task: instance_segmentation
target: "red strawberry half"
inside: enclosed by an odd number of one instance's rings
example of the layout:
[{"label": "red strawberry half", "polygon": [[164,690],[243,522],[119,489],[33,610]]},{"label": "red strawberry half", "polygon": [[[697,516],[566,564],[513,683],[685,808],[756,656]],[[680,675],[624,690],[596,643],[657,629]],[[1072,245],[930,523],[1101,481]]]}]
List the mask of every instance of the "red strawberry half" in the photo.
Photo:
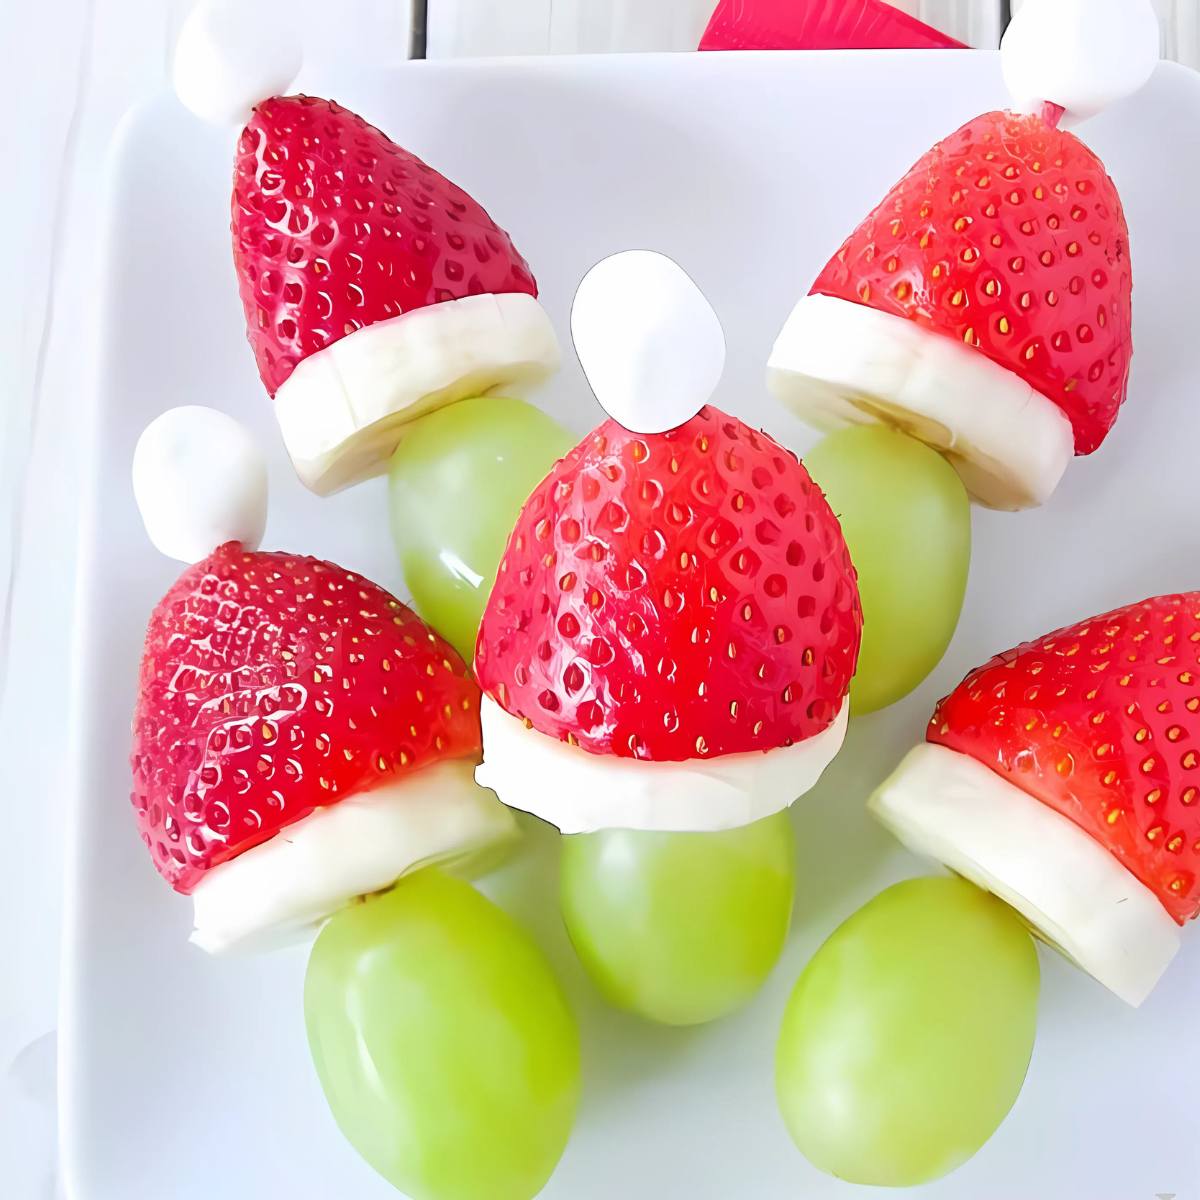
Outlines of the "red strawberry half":
[{"label": "red strawberry half", "polygon": [[[914,752],[873,801],[889,824],[920,832],[915,841],[942,840],[939,858],[962,870],[961,854],[984,868],[988,883],[1018,907],[1053,940],[1121,995],[1137,1003],[1153,985],[1178,943],[1177,928],[1200,910],[1200,592],[1159,597],[1101,615],[1001,654],[973,672],[937,707],[928,730],[929,745]],[[941,790],[937,799],[913,797],[915,778],[927,794]]]},{"label": "red strawberry half", "polygon": [[159,871],[176,889],[197,899],[197,939],[212,949],[238,943],[278,924],[309,924],[354,895],[386,886],[419,861],[458,853],[505,830],[497,805],[470,781],[480,744],[477,689],[456,653],[412,612],[380,587],[331,563],[280,553],[250,552],[231,542],[185,571],[153,612],[148,626],[133,728],[133,802],[139,830]]},{"label": "red strawberry half", "polygon": [[528,267],[508,236],[468,194],[355,114],[331,101],[304,96],[270,98],[257,106],[238,143],[232,202],[234,258],[251,342],[262,379],[274,402],[285,440],[303,481],[326,493],[382,471],[406,421],[446,402],[541,379],[558,363],[556,342]]},{"label": "red strawberry half", "polygon": [[1115,186],[1097,156],[1076,137],[1055,127],[1051,116],[991,112],[978,117],[928,152],[848,238],[791,315],[773,351],[768,374],[775,392],[818,426],[882,419],[908,429],[948,452],[980,501],[1013,509],[1039,503],[1054,489],[1072,453],[1089,454],[1102,443],[1125,400],[1131,354],[1131,279],[1126,222]]},{"label": "red strawberry half", "polygon": [[[479,776],[512,804],[535,811],[566,830],[603,824],[650,828],[728,827],[784,807],[810,785],[838,748],[844,727],[844,701],[860,648],[861,616],[856,580],[836,518],[800,463],[772,439],[710,406],[669,433],[639,436],[609,419],[558,464],[527,501],[509,542],[480,629],[474,666],[484,692],[485,764]],[[692,770],[693,800],[676,803],[666,783],[684,765]],[[594,794],[571,775],[598,771],[611,783]],[[758,779],[747,792],[737,774],[743,765]]]}]

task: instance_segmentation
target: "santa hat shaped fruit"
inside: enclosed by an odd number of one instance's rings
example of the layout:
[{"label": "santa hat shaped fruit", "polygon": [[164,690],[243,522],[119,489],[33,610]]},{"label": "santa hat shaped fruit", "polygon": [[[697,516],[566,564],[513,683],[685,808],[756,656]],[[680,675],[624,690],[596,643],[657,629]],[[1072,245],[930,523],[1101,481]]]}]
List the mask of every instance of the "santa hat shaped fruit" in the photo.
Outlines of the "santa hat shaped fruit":
[{"label": "santa hat shaped fruit", "polygon": [[153,543],[170,556],[194,560],[157,605],[148,624],[133,723],[133,802],[139,831],[161,876],[195,903],[195,942],[211,951],[276,940],[288,931],[311,926],[354,897],[384,888],[415,867],[478,853],[512,834],[512,816],[472,780],[480,745],[478,690],[455,651],[386,590],[336,565],[309,557],[256,550],[266,513],[266,475],[259,452],[244,428],[222,413],[191,407],[171,410],[149,425],[138,444],[133,466],[135,492]]},{"label": "santa hat shaped fruit", "polygon": [[232,206],[234,257],[250,342],[289,452],[303,483],[323,495],[382,472],[407,423],[441,405],[501,388],[507,392],[538,382],[558,366],[557,343],[528,266],[507,235],[470,195],[357,115],[329,99],[283,94],[300,65],[286,29],[232,0],[203,0],[186,22],[176,51],[176,89],[189,107],[206,118],[245,121],[236,149]]},{"label": "santa hat shaped fruit", "polygon": [[998,655],[973,672],[937,706],[929,724],[926,743],[912,751],[869,802],[876,816],[913,849],[928,854],[1011,903],[1042,936],[1125,1000],[1136,1005],[1149,994],[1179,947],[1179,928],[1200,909],[1200,592],[1156,597],[1067,627]]},{"label": "santa hat shaped fruit", "polygon": [[877,420],[895,425],[946,452],[979,502],[1005,510],[1036,506],[1051,495],[1073,454],[1089,455],[1104,441],[1126,396],[1131,355],[1131,274],[1128,233],[1117,189],[1097,155],[1059,122],[1088,116],[1141,86],[1158,58],[1158,25],[1148,0],[1030,0],[1012,24],[1003,44],[1005,73],[1017,108],[980,115],[928,151],[849,236],[790,315],[769,357],[768,378],[776,395],[819,429]]},{"label": "santa hat shaped fruit", "polygon": [[612,417],[589,435],[535,488],[512,531],[479,632],[474,666],[483,691],[484,760],[477,777],[508,803],[535,813],[568,833],[613,828],[672,831],[729,830],[779,811],[812,786],[841,745],[847,718],[846,692],[857,661],[862,622],[856,582],[836,518],[801,464],[768,436],[706,404],[724,365],[724,341],[715,315],[691,280],[668,258],[635,250],[601,262],[581,283],[571,317],[576,348],[594,391]]}]

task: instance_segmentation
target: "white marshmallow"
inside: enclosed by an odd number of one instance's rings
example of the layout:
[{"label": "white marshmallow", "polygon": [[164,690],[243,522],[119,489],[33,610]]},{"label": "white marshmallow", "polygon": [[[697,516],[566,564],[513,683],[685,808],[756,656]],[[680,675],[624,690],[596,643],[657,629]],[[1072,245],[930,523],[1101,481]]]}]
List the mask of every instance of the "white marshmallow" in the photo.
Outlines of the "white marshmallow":
[{"label": "white marshmallow", "polygon": [[517,832],[512,813],[472,780],[473,762],[460,759],[428,765],[394,782],[347,797],[280,830],[271,839],[208,871],[193,891],[194,929],[190,941],[211,953],[268,948],[304,937],[318,922],[357,897],[387,888],[403,875],[425,866],[465,862],[482,869]]},{"label": "white marshmallow", "polygon": [[1138,1006],[1149,994],[1180,947],[1180,928],[1155,896],[1104,847],[1074,823],[968,755],[937,745],[923,744],[913,749],[870,799],[868,807],[909,849],[939,862],[1012,905],[1043,938],[1130,1005]]},{"label": "white marshmallow", "polygon": [[257,103],[285,92],[300,71],[303,50],[294,28],[294,11],[259,0],[199,0],[185,21],[176,46],[173,67],[173,83],[180,101],[200,119],[216,124],[242,126]]},{"label": "white marshmallow", "polygon": [[578,358],[598,402],[615,421],[634,433],[660,433],[675,428],[693,417],[709,400],[724,370],[726,344],[718,317],[701,291],[681,267],[668,257],[648,250],[629,250],[596,263],[579,284],[571,312],[572,335]]},{"label": "white marshmallow", "polygon": [[1017,107],[1029,112],[1045,101],[1066,108],[1068,117],[1081,121],[1140,89],[1151,76],[1160,56],[1160,31],[1152,0],[1025,0],[1010,24],[1000,45],[1004,79]]},{"label": "white marshmallow", "polygon": [[790,747],[676,762],[658,762],[593,754],[525,726],[485,694],[481,706],[484,754],[475,776],[481,785],[492,788],[504,803],[548,821],[565,834],[614,829],[657,831],[718,831],[744,826],[783,810],[813,787],[841,747],[848,723],[849,701],[845,700],[833,722],[821,732]]},{"label": "white marshmallow", "polygon": [[231,416],[203,406],[183,406],[166,411],[145,428],[135,448],[132,469],[133,490],[149,539],[163,555],[188,563],[197,562],[228,541],[237,541],[251,551],[261,543],[267,515],[267,472],[264,458],[251,433]]}]

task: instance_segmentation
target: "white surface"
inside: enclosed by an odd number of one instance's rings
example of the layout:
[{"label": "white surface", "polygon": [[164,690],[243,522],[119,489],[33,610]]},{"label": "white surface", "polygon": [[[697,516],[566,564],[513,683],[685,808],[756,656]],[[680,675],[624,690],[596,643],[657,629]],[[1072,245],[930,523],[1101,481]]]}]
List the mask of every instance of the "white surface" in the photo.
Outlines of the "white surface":
[{"label": "white surface", "polygon": [[0,852],[0,909],[11,916],[0,927],[0,1193],[18,1200],[48,1200],[57,1193],[54,1145],[55,1037],[65,813],[65,753],[45,714],[63,704],[69,674],[82,423],[81,371],[91,346],[95,249],[100,223],[94,188],[104,173],[112,132],[128,104],[162,79],[167,28],[178,19],[179,0],[65,0],[55,5],[0,3],[0,41],[7,89],[18,101],[20,118],[11,120],[2,139],[11,174],[21,182],[0,192],[0,216],[10,233],[8,286],[0,291],[0,359],[5,369],[4,401],[0,406],[0,762],[6,796],[37,795],[38,802],[5,804],[6,845]]},{"label": "white surface", "polygon": [[194,926],[190,941],[211,953],[280,947],[304,939],[321,920],[353,900],[389,887],[396,879],[424,865],[466,859],[514,836],[517,831],[510,812],[490,793],[474,784],[474,761],[460,759],[434,763],[382,786],[347,796],[282,829],[270,839],[205,873],[193,892]]},{"label": "white surface", "polygon": [[1151,0],[1029,0],[1012,20],[1000,44],[1004,79],[1019,111],[1035,112],[1040,104],[1050,102],[1064,108],[1071,122],[1086,119],[1144,86],[1160,57],[1160,26]]},{"label": "white surface", "polygon": [[[305,1050],[299,997],[304,954],[214,962],[186,943],[189,906],[160,884],[133,830],[128,808],[127,734],[143,620],[174,572],[145,542],[125,477],[139,429],[168,403],[218,401],[270,440],[274,508],[266,542],[336,557],[392,586],[398,582],[378,482],[323,501],[304,493],[285,460],[246,345],[227,258],[228,142],[163,98],[128,125],[105,210],[112,224],[106,286],[93,303],[106,322],[98,411],[82,432],[94,478],[88,483],[70,863],[72,886],[61,1042],[66,1163],[79,1200],[182,1200],[393,1196],[342,1142],[323,1107]],[[793,815],[801,839],[797,921],[780,969],[748,1009],[713,1028],[675,1032],[648,1028],[602,1007],[572,959],[555,910],[552,837],[536,835],[528,858],[498,876],[491,887],[548,948],[582,1017],[586,1081],[579,1127],[546,1200],[687,1199],[844,1200],[867,1194],[819,1175],[793,1150],[775,1110],[772,1083],[773,1034],[790,984],[821,938],[888,881],[921,869],[865,812],[864,798],[920,735],[934,699],[991,651],[1134,596],[1193,587],[1200,546],[1194,428],[1200,347],[1178,302],[1200,270],[1200,243],[1186,237],[1200,185],[1200,152],[1178,132],[1200,121],[1200,80],[1164,67],[1146,91],[1085,128],[1124,190],[1137,283],[1134,375],[1129,409],[1100,453],[1076,463],[1051,501],[1033,514],[975,513],[976,548],[962,624],[944,663],[912,699],[852,725],[844,752]],[[598,258],[628,245],[652,245],[687,263],[726,324],[730,361],[717,402],[801,445],[803,428],[764,395],[762,369],[781,319],[858,214],[935,138],[1005,96],[995,58],[871,54],[515,62],[324,74],[320,83],[478,192],[532,262],[561,335],[576,281]],[[981,1200],[1185,1196],[1200,1177],[1200,1151],[1188,1098],[1200,1067],[1200,1044],[1191,1034],[1200,983],[1200,944],[1193,938],[1143,1009],[1134,1011],[1047,954],[1037,1049],[1024,1093],[995,1139],[962,1171],[916,1195]],[[578,370],[570,363],[545,396],[548,408],[582,428],[598,417]],[[15,792],[28,804],[48,802],[43,767]],[[781,141],[779,113],[793,115]]]},{"label": "white surface", "polygon": [[297,30],[273,5],[248,4],[243,0],[199,0],[184,22],[175,47],[172,76],[176,93],[184,105],[202,120],[238,127],[247,121],[255,105],[268,98],[285,93],[301,69],[303,49]]},{"label": "white surface", "polygon": [[284,441],[302,480],[323,496],[383,473],[408,423],[447,404],[491,391],[521,396],[539,386],[560,362],[559,348],[550,321],[536,298],[524,293],[473,295],[416,309],[358,329],[302,359],[276,392],[274,406]]},{"label": "white surface", "polygon": [[205,406],[189,405],[170,409],[154,419],[142,433],[134,450],[131,474],[132,488],[148,538],[160,553],[184,563],[196,563],[227,542],[238,541],[248,550],[258,549],[265,528],[268,504],[266,463],[258,443],[242,423],[227,414]]},{"label": "white surface", "polygon": [[[0,212],[5,228],[22,231],[9,248],[11,286],[0,291],[0,359],[6,366],[5,404],[0,407],[0,751],[11,795],[47,795],[48,803],[14,805],[7,815],[9,838],[0,871],[0,905],[37,916],[0,925],[0,958],[18,982],[0,992],[0,1183],[18,1198],[51,1196],[55,1190],[53,1154],[54,1047],[62,877],[63,769],[56,727],[43,721],[44,703],[58,702],[70,666],[68,630],[73,618],[79,458],[78,365],[93,326],[92,275],[100,216],[94,193],[119,120],[128,106],[164,80],[174,40],[190,0],[63,0],[45,5],[14,0],[0,6],[0,45],[11,50],[4,63],[10,92],[20,98],[22,118],[5,129],[5,147],[20,185],[0,192]],[[326,0],[292,0],[297,24],[303,27],[309,61],[367,54],[372,63],[403,59],[409,42],[408,0],[340,0],[338,23],[311,20],[314,10],[327,17]],[[1200,66],[1200,7],[1195,0],[1155,0],[1164,22],[1164,53],[1180,61]],[[1000,0],[924,0],[932,20],[941,23],[934,6],[964,15],[970,27],[959,35],[980,46],[997,43]],[[473,34],[480,23],[494,33],[496,14],[510,15],[518,31],[517,1],[469,0],[458,28],[461,43],[499,50]],[[439,27],[453,31],[456,0],[433,0],[435,14],[452,13]],[[653,6],[637,3],[634,18]]]},{"label": "white surface", "polygon": [[1141,1005],[1181,947],[1183,932],[1155,895],[1111,853],[1077,825],[974,758],[939,745],[920,742],[872,795],[868,805],[873,814],[915,853],[931,858],[1011,903],[1040,934],[1132,1006]]},{"label": "white surface", "polygon": [[830,431],[850,424],[887,422],[945,451],[972,496],[988,506],[1008,511],[1038,506],[1053,493],[1074,455],[1074,433],[1065,413],[1016,374],[960,341],[929,330],[908,319],[836,297],[810,293],[797,302],[773,346],[767,367],[767,383],[774,394],[816,429]]},{"label": "white surface", "polygon": [[681,265],[653,250],[637,249],[618,252],[593,266],[580,282],[571,307],[571,332],[575,351],[593,394],[607,414],[631,432],[654,434],[669,431],[691,419],[708,402],[721,379],[727,352],[721,324],[710,303]]},{"label": "white surface", "polygon": [[567,834],[613,829],[708,832],[738,828],[777,813],[811,790],[844,743],[850,704],[845,699],[832,723],[816,735],[789,747],[676,762],[657,762],[590,753],[526,726],[485,694],[481,708],[485,758],[475,777],[511,806],[533,814]]},{"label": "white surface", "polygon": [[[0,191],[0,217],[8,231],[8,286],[0,290],[0,356],[5,372],[0,418],[0,758],[5,794],[39,799],[5,806],[5,840],[0,852],[0,911],[21,915],[0,923],[0,1195],[16,1200],[47,1200],[57,1193],[54,1145],[55,1036],[64,858],[66,772],[60,724],[46,715],[62,709],[70,676],[81,472],[87,427],[80,372],[92,356],[98,315],[95,274],[104,213],[98,197],[123,116],[131,105],[164,85],[172,47],[191,0],[57,0],[52,4],[0,2],[0,41],[6,85],[19,107],[1,139],[14,185]],[[403,60],[410,40],[408,0],[340,0],[338,22],[329,23],[326,0],[293,0],[290,10],[306,41],[306,59],[319,75],[322,63],[368,48],[373,63]],[[149,416],[170,405],[166,397],[148,401],[156,383],[143,379]]]}]

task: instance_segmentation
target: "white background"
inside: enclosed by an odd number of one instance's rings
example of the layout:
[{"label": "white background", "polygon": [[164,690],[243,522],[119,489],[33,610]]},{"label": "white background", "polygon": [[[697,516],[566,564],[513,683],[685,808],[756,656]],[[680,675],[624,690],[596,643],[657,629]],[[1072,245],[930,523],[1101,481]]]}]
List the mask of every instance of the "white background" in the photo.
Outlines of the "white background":
[{"label": "white background", "polygon": [[[53,1068],[62,828],[62,755],[72,620],[78,465],[78,368],[89,338],[98,194],[109,149],[124,111],[161,84],[169,49],[190,0],[66,0],[40,4],[7,0],[0,7],[0,66],[7,84],[7,115],[0,138],[8,177],[0,196],[0,227],[5,233],[6,283],[0,295],[0,691],[0,1193],[15,1200],[41,1200],[54,1194]],[[430,53],[533,52],[690,45],[702,26],[710,0],[577,0],[570,4],[531,0],[431,0]],[[410,38],[405,0],[292,0],[288,11],[306,33],[310,59],[343,57],[369,47],[373,63],[404,58]],[[985,43],[999,24],[990,1],[908,0],[902,6],[941,23],[959,36]],[[1177,10],[1167,45],[1185,59],[1197,51],[1196,0],[1158,0],[1165,15]]]}]

